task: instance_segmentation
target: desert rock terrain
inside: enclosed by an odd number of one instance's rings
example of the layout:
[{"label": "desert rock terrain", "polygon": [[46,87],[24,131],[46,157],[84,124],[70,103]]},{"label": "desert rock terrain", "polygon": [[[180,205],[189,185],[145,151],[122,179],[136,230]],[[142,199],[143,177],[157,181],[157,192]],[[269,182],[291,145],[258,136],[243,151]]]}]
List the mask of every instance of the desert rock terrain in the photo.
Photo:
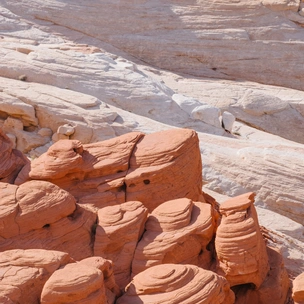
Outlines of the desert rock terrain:
[{"label": "desert rock terrain", "polygon": [[[222,284],[225,294],[217,293],[219,303],[246,303],[250,297],[258,303],[268,303],[267,295],[273,286],[280,286],[282,292],[277,301],[303,302],[304,242],[304,161],[304,69],[304,2],[299,0],[191,1],[116,1],[28,0],[12,1],[0,0],[0,190],[0,266],[10,273],[18,271],[22,277],[18,286],[6,275],[1,279],[0,296],[8,303],[50,303],[67,300],[69,291],[78,290],[71,303],[112,303],[119,297],[118,303],[135,303],[144,299],[145,303],[158,303],[149,298],[156,281],[154,268],[163,263],[171,265],[163,269],[163,287],[156,291],[164,296],[162,304],[170,299],[172,272],[182,272],[186,279],[174,287],[186,286],[203,276],[202,268],[214,271],[211,253],[203,254],[218,228],[214,247],[219,260],[218,275],[213,275],[210,284]],[[251,238],[258,247],[242,248],[253,256],[258,251],[263,257],[251,261],[268,260],[262,270],[277,269],[270,277],[282,276],[281,285],[274,279],[267,285],[258,263],[252,262],[251,280],[241,284],[253,284],[259,288],[246,295],[241,289],[233,288],[236,299],[232,298],[229,289],[238,278],[224,261],[231,258],[225,251],[230,245],[224,226],[248,213],[252,214],[244,222],[234,223],[235,234],[253,228]],[[225,209],[231,198],[255,192],[254,203],[243,202],[231,214]],[[205,228],[194,220],[196,212],[209,209],[203,221]],[[291,283],[297,276],[292,293],[285,294],[287,287],[285,267]],[[131,232],[129,241],[118,246],[118,241],[127,231]],[[71,284],[81,269],[86,269],[78,285]],[[208,300],[209,295],[203,285],[197,292]],[[102,261],[83,262],[95,255],[103,257]],[[163,250],[158,251],[158,243],[168,236]],[[53,292],[58,289],[58,299],[54,300]],[[125,259],[119,263],[120,254],[125,254]],[[28,292],[32,283],[36,292]],[[147,280],[147,286],[142,287],[142,280]],[[127,284],[126,293],[122,296],[121,292]]]}]

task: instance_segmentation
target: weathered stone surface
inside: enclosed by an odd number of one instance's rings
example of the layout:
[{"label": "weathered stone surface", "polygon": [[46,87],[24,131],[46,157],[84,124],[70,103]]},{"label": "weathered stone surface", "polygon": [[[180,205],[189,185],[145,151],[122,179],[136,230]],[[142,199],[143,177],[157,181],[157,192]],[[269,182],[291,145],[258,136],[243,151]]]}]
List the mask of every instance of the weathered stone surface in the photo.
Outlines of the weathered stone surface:
[{"label": "weathered stone surface", "polygon": [[106,304],[107,302],[102,271],[101,271],[95,267],[91,267],[80,263],[73,263],[67,265],[53,273],[44,286],[41,295],[41,304],[75,303],[80,304],[86,304],[95,303]]},{"label": "weathered stone surface", "polygon": [[14,183],[15,180],[20,170],[29,162],[22,153],[17,150],[13,149],[13,144],[3,131],[0,128],[0,150],[1,154],[0,163],[0,181],[8,183]]},{"label": "weathered stone surface", "polygon": [[222,125],[225,130],[229,132],[232,132],[234,121],[235,123],[235,119],[234,115],[226,111],[225,110],[222,114]]},{"label": "weathered stone surface", "polygon": [[[83,145],[78,140],[66,140],[60,141],[51,146],[48,151],[39,158],[33,161],[27,178],[43,180],[48,180],[71,192],[74,196],[79,197],[95,193],[98,186],[105,184],[106,182],[120,178],[126,174],[129,166],[129,159],[136,143],[144,134],[135,132],[98,143]],[[21,179],[19,182],[23,182]]]},{"label": "weathered stone surface", "polygon": [[252,283],[258,288],[261,286],[269,270],[268,258],[266,250],[266,245],[261,233],[259,227],[256,211],[253,204],[254,200],[254,193],[247,193],[245,194],[228,200],[220,205],[220,212],[222,216],[221,222],[216,233],[215,244],[218,261],[218,273],[226,277],[231,286]]},{"label": "weathered stone surface", "polygon": [[95,267],[102,271],[104,279],[104,283],[106,290],[106,294],[108,302],[108,304],[112,303],[111,298],[114,304],[116,299],[116,298],[120,296],[121,292],[119,286],[117,285],[115,280],[112,261],[105,259],[101,257],[97,257],[93,256],[95,257],[90,257],[82,260],[78,263]]},{"label": "weathered stone surface", "polygon": [[193,200],[198,200],[201,193],[202,181],[200,174],[202,167],[200,154],[198,146],[198,139],[196,133],[192,130],[182,129],[174,129],[144,136],[137,144],[130,159],[130,167],[125,180],[127,188],[126,191],[126,200],[139,200],[148,208],[150,212],[163,202],[175,198],[187,197]]},{"label": "weathered stone surface", "polygon": [[18,99],[18,98],[8,94],[1,92],[0,99],[1,108],[0,113],[5,114],[4,118],[5,117],[12,117],[20,119],[22,122],[22,127],[23,129],[23,125],[28,126],[32,125],[37,126],[38,122],[38,121],[35,115],[35,110],[33,106],[25,103]]},{"label": "weathered stone surface", "polygon": [[32,149],[43,145],[49,142],[50,140],[50,136],[42,136],[34,129],[33,131],[29,132],[24,130],[24,127],[22,121],[16,118],[8,117],[4,122],[3,126],[3,130],[4,132],[13,134],[16,138],[16,148],[22,152],[25,153],[29,152]]},{"label": "weathered stone surface", "polygon": [[304,302],[304,273],[302,273],[293,280],[292,297],[295,302],[295,304],[303,304]]},{"label": "weathered stone surface", "polygon": [[211,205],[200,202],[193,203],[190,199],[183,198],[166,202],[157,207],[151,214],[148,219],[145,226],[145,232],[136,248],[132,265],[132,275],[135,275],[146,269],[155,265],[166,264],[170,263],[175,264],[193,264],[209,270],[212,257],[211,252],[206,248],[213,238],[215,230],[215,220]]},{"label": "weathered stone surface", "polygon": [[[231,79],[241,79],[296,88],[302,90],[303,86],[301,81],[303,62],[301,56],[304,47],[300,44],[304,19],[298,12],[300,8],[300,1],[275,0],[255,1],[249,0],[232,2],[228,0],[194,4],[190,0],[177,5],[171,1],[147,3],[122,2],[118,4],[108,1],[106,10],[103,3],[93,0],[85,7],[80,3],[76,5],[70,0],[63,5],[57,2],[44,2],[40,0],[23,0],[17,3],[6,1],[4,5],[25,18],[37,17],[81,32],[107,42],[137,58],[141,59],[153,66],[188,74],[205,77]],[[167,9],[160,11],[158,8],[165,4]],[[110,13],[115,22],[109,22],[108,17]],[[28,56],[34,57],[33,51]],[[189,51],[189,45],[194,46]],[[81,17],[77,13],[81,11]],[[80,17],[75,18],[75,14]]]},{"label": "weathered stone surface", "polygon": [[68,124],[64,124],[66,125],[59,126],[57,130],[57,133],[62,134],[68,136],[69,136],[73,135],[75,131],[73,126]]},{"label": "weathered stone surface", "polygon": [[[73,196],[56,186],[48,182],[42,181],[31,181],[18,186],[1,183],[0,186],[1,192],[5,195],[0,198],[0,203],[2,211],[0,216],[2,224],[0,231],[0,236],[3,238],[8,239],[17,235],[26,233],[32,230],[43,228],[46,225],[52,224],[59,220],[72,214],[76,207],[76,202]],[[10,230],[6,228],[10,226]]]},{"label": "weathered stone surface", "polygon": [[74,259],[79,260],[88,257],[92,255],[92,244],[91,235],[93,226],[96,221],[96,215],[78,206],[76,210],[76,202],[73,196],[51,183],[43,181],[31,181],[18,186],[8,184],[4,183],[0,183],[1,196],[0,201],[0,251],[15,249],[27,249],[36,248],[54,250],[58,250],[69,253]]},{"label": "weathered stone surface", "polygon": [[71,260],[68,254],[63,252],[42,250],[41,249],[25,250],[16,249],[18,250],[11,250],[0,253],[0,269],[1,273],[0,280],[0,299],[1,303],[31,303],[36,304],[40,303],[40,295],[44,284],[54,271],[72,261]]},{"label": "weathered stone surface", "polygon": [[137,243],[141,236],[144,230],[144,223],[145,223],[148,211],[140,202],[130,201],[123,204],[103,208],[98,211],[98,225],[96,229],[94,248],[94,255],[103,257],[110,260],[114,263],[114,273],[117,284],[118,284],[122,290],[130,281],[131,269],[131,265]]},{"label": "weathered stone surface", "polygon": [[236,296],[235,304],[252,304],[256,303],[263,304],[272,303],[285,304],[287,299],[287,295],[290,287],[290,283],[287,272],[284,266],[282,259],[281,253],[275,249],[267,246],[267,253],[268,253],[270,269],[264,281],[260,287],[256,290],[253,286],[245,285],[235,286],[233,290]]},{"label": "weathered stone surface", "polygon": [[[197,135],[195,131],[186,129],[175,129],[147,135],[137,132],[129,133],[116,138],[101,142],[83,145],[79,141],[73,140],[59,141],[49,148],[47,152],[32,162],[31,167],[25,167],[19,175],[17,182],[19,184],[29,179],[47,180],[63,188],[79,199],[79,203],[96,211],[101,207],[134,200],[140,200],[150,211],[166,200],[174,198],[185,197],[195,200],[200,198],[202,185],[201,172],[202,167]],[[194,170],[187,170],[190,166]]]},{"label": "weathered stone surface", "polygon": [[229,289],[229,284],[226,279],[210,271],[191,265],[181,265],[167,264],[163,265],[154,266],[146,270],[135,276],[131,282],[126,288],[126,292],[122,297],[118,299],[117,304],[161,303],[164,304],[177,304],[181,303],[188,304],[219,303],[231,304],[234,303],[234,293]]},{"label": "weathered stone surface", "polygon": [[2,251],[19,248],[22,249],[28,249],[35,248],[51,250],[57,250],[69,253],[72,258],[76,260],[80,260],[93,255],[92,232],[93,227],[96,221],[96,215],[82,208],[77,207],[76,211],[68,217],[65,217],[54,223],[50,224],[46,223],[43,228],[33,230],[24,234],[17,235],[8,239],[0,241],[0,251]]}]

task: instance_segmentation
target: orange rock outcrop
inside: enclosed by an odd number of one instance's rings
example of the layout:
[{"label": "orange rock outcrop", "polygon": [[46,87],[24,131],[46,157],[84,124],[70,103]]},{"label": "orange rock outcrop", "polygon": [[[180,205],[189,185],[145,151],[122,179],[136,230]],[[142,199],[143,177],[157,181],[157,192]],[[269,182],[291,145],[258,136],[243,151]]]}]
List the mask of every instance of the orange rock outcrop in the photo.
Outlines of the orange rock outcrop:
[{"label": "orange rock outcrop", "polygon": [[44,180],[52,182],[69,192],[78,199],[78,203],[90,208],[96,212],[99,208],[129,201],[140,201],[151,211],[165,201],[176,198],[187,197],[196,201],[201,194],[202,182],[201,175],[202,167],[197,134],[193,130],[185,129],[174,129],[147,135],[138,132],[134,132],[101,142],[82,145],[78,140],[60,140],[50,147],[48,151],[40,157],[32,162],[31,166],[24,167],[15,183],[20,184],[28,180]]},{"label": "orange rock outcrop", "polygon": [[126,288],[126,292],[122,297],[118,299],[117,304],[137,304],[141,303],[166,304],[201,304],[205,303],[234,304],[234,293],[229,289],[229,284],[226,279],[210,271],[191,265],[164,264],[151,267],[135,276],[131,282]]},{"label": "orange rock outcrop", "polygon": [[144,235],[138,244],[134,256],[132,266],[132,274],[135,275],[148,268],[155,265],[171,263],[178,264],[191,264],[206,268],[210,268],[212,257],[211,252],[207,249],[207,245],[211,242],[215,231],[215,219],[211,205],[200,202],[193,202],[189,199],[183,198],[165,202],[156,208],[151,214],[146,222]]},{"label": "orange rock outcrop", "polygon": [[145,223],[147,216],[147,208],[144,207],[142,203],[135,201],[131,201],[119,205],[106,207],[99,210],[98,213],[98,223],[96,231],[94,247],[94,255],[103,257],[114,262],[114,271],[116,282],[122,289],[130,282],[131,270],[131,266],[136,246],[143,232]]},{"label": "orange rock outcrop", "polygon": [[18,186],[5,183],[0,183],[0,187],[1,197],[0,220],[2,224],[0,227],[0,251],[15,249],[28,249],[35,248],[64,251],[69,253],[72,257],[78,260],[91,256],[93,252],[91,236],[91,231],[96,219],[96,215],[76,205],[76,201],[74,197],[66,191],[49,182],[43,181],[30,181]]},{"label": "orange rock outcrop", "polygon": [[[230,199],[219,206],[212,197],[202,192],[201,161],[197,135],[193,130],[177,129],[146,135],[136,132],[98,143],[82,145],[78,140],[65,140],[56,142],[48,151],[30,164],[26,162],[14,169],[15,154],[9,149],[8,157],[9,179],[0,174],[0,178],[9,182],[0,182],[0,270],[0,298],[3,303],[76,303],[105,303],[110,304],[163,303],[174,304],[209,303],[264,304],[274,301],[278,304],[284,304],[289,286],[288,278],[280,253],[272,247],[267,247],[260,230],[254,204],[254,193],[249,193]],[[10,147],[5,136],[0,138],[0,147]],[[301,287],[294,283],[294,296],[299,298]]]},{"label": "orange rock outcrop", "polygon": [[250,283],[254,284],[258,289],[266,277],[269,270],[269,265],[265,242],[259,229],[257,215],[253,204],[254,200],[254,193],[247,193],[228,200],[220,205],[220,212],[222,216],[221,222],[216,233],[215,244],[218,261],[218,273],[226,277],[231,286]]},{"label": "orange rock outcrop", "polygon": [[63,252],[34,249],[30,250],[22,250],[19,249],[2,252],[0,255],[0,303],[29,303],[34,304],[39,303],[40,295],[44,285],[53,272],[70,262],[71,260],[68,254]]}]

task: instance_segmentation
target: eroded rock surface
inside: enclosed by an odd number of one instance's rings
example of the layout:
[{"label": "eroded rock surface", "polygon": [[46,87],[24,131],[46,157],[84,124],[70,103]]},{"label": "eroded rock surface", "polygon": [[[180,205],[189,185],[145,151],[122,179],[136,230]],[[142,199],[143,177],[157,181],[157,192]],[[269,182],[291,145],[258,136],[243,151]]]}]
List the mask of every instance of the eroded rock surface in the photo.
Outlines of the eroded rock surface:
[{"label": "eroded rock surface", "polygon": [[12,249],[24,249],[37,248],[62,251],[67,252],[74,258],[78,260],[92,255],[91,234],[92,227],[96,220],[95,214],[76,206],[75,198],[70,194],[52,183],[44,181],[30,181],[18,186],[4,183],[0,183],[1,196],[0,201],[1,206],[0,251]]},{"label": "eroded rock surface", "polygon": [[131,201],[119,205],[102,208],[98,212],[98,225],[96,231],[94,247],[94,255],[103,257],[114,262],[114,272],[116,281],[122,290],[130,281],[131,271],[131,266],[136,246],[143,232],[148,210],[144,207],[142,203],[135,201]]},{"label": "eroded rock surface", "polygon": [[126,288],[126,293],[122,297],[118,299],[117,304],[157,303],[168,304],[177,304],[181,303],[188,304],[219,303],[231,304],[234,303],[234,293],[229,289],[229,284],[226,279],[210,271],[191,265],[184,265],[166,264],[152,267],[135,276],[131,282]]},{"label": "eroded rock surface", "polygon": [[246,193],[246,194],[233,198],[225,202],[220,205],[220,212],[222,216],[221,222],[216,233],[215,245],[218,259],[218,273],[226,277],[231,286],[252,283],[259,289],[269,270],[269,265],[265,242],[259,229],[258,221],[256,211],[253,204],[254,200],[254,193]]},{"label": "eroded rock surface", "polygon": [[130,167],[126,179],[126,200],[139,200],[148,208],[150,212],[163,202],[174,198],[187,197],[195,201],[198,200],[201,193],[202,183],[200,174],[202,167],[197,134],[192,130],[170,130],[144,136],[137,144],[130,160]]},{"label": "eroded rock surface", "polygon": [[67,265],[60,269],[54,272],[44,286],[41,295],[41,304],[73,303],[82,304],[98,303],[103,304],[107,304],[107,302],[105,290],[103,273],[98,268],[79,263],[73,263]]},{"label": "eroded rock surface", "polygon": [[189,199],[184,198],[169,201],[162,204],[153,211],[146,222],[144,235],[139,242],[136,248],[132,265],[132,274],[135,275],[146,269],[155,265],[166,264],[193,264],[208,269],[211,267],[212,253],[207,248],[213,237],[215,230],[215,216],[210,204],[199,202],[193,202]]},{"label": "eroded rock surface", "polygon": [[1,273],[0,280],[0,303],[31,303],[36,304],[40,303],[40,296],[43,286],[52,273],[61,267],[72,261],[67,253],[56,251],[50,251],[37,249],[22,250],[18,249],[2,252],[0,255],[0,269]]}]

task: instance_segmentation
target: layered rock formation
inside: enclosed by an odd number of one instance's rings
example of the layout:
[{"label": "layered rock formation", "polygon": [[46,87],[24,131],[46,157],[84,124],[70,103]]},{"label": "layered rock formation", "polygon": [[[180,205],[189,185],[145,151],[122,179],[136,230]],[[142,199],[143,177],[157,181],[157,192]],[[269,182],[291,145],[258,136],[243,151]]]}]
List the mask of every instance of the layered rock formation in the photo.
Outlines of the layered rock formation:
[{"label": "layered rock formation", "polygon": [[149,303],[177,304],[181,303],[188,304],[219,303],[231,304],[234,303],[234,294],[230,289],[227,281],[223,277],[219,276],[212,272],[192,265],[184,265],[166,264],[152,267],[135,276],[126,289],[126,293],[117,302],[117,304],[126,304]]},{"label": "layered rock formation", "polygon": [[106,304],[107,302],[102,271],[94,267],[92,267],[78,263],[72,263],[74,264],[69,264],[53,273],[52,275],[46,283],[43,288],[41,296],[41,303],[44,304],[69,303],[82,303],[95,303]]},{"label": "layered rock formation", "polygon": [[[74,259],[81,262],[69,264],[53,272],[48,280],[44,280],[34,293],[36,298],[41,294],[41,303],[113,303],[131,279],[131,270],[136,286],[146,276],[145,272],[160,266],[166,272],[154,278],[159,278],[162,301],[170,303],[174,294],[177,301],[204,302],[214,299],[220,303],[232,303],[234,296],[228,286],[234,286],[237,301],[245,301],[250,294],[264,304],[273,290],[277,293],[271,298],[277,298],[279,304],[285,301],[288,288],[288,279],[279,254],[269,253],[272,267],[270,273],[265,243],[260,232],[253,203],[254,194],[246,194],[232,199],[220,205],[221,221],[217,229],[219,218],[217,201],[201,191],[201,165],[197,136],[193,130],[175,129],[148,135],[133,133],[99,143],[84,145],[75,140],[58,141],[48,151],[30,165],[25,165],[15,181],[20,185],[0,183],[1,190],[4,195],[0,202],[2,206],[2,224],[0,247],[1,251],[17,248],[39,248],[65,251]],[[128,189],[138,189],[138,195],[135,191],[131,194],[140,197],[143,191],[139,184],[132,186],[128,183],[134,172],[152,191],[146,191],[142,201],[125,201],[128,197]],[[119,301],[141,301],[146,295],[135,288],[135,293],[131,284]],[[98,195],[125,185],[122,191],[125,195],[110,202]],[[192,295],[179,290],[180,284],[197,286]],[[226,279],[206,270],[213,269],[215,258],[219,261],[219,271]],[[186,280],[167,288],[167,280],[176,281],[175,274]],[[147,302],[154,301],[155,295],[152,287],[147,287]],[[251,293],[250,286],[244,287],[245,283],[253,283],[257,290]],[[181,197],[165,202],[161,200],[170,197]],[[157,189],[162,189],[163,196],[157,193]],[[165,188],[161,180],[168,181]],[[163,143],[166,139],[168,144],[165,149]],[[199,284],[194,284],[195,278],[199,279]],[[149,207],[152,212],[147,220]],[[216,255],[213,249],[214,236]],[[149,177],[150,184],[144,182]]]},{"label": "layered rock formation", "polygon": [[215,245],[218,261],[218,272],[226,277],[231,286],[252,283],[259,288],[264,280],[270,268],[269,267],[265,243],[259,229],[257,215],[253,204],[254,200],[254,193],[248,193],[231,199],[221,204],[220,211],[222,218],[216,234]]},{"label": "layered rock formation", "polygon": [[[22,0],[18,5],[9,1],[3,1],[4,5],[18,15],[22,14],[28,19],[34,19],[45,20],[102,40],[152,65],[167,69],[199,76],[227,79],[242,79],[302,89],[303,85],[301,81],[302,72],[300,55],[302,51],[301,37],[304,19],[300,0],[292,1],[275,0],[254,1],[248,0],[240,2],[223,1],[201,2],[195,5],[190,1],[177,4],[172,1],[147,3],[127,1],[117,3],[105,2],[101,3],[95,0],[90,0],[85,7],[80,3],[76,5],[70,0],[63,5],[55,1],[47,2],[40,0]],[[82,11],[81,17],[75,18],[75,13]],[[159,9],[162,5],[166,5],[164,10]],[[107,18],[111,13],[112,19]],[[189,45],[193,46],[190,50]]]},{"label": "layered rock formation", "polygon": [[[5,184],[0,187],[1,221],[0,251],[10,248],[44,248],[68,251],[77,261],[93,254],[97,216],[100,208],[124,203],[129,200],[142,200],[149,213],[166,201],[186,196],[193,201],[208,201],[213,211],[218,207],[212,198],[200,195],[201,175],[197,148],[189,149],[194,153],[190,157],[186,147],[179,143],[178,137],[154,135],[148,138],[142,134],[179,127],[197,130],[204,167],[202,172],[206,188],[234,197],[247,192],[256,192],[256,203],[264,237],[268,242],[267,252],[270,270],[258,289],[251,289],[251,283],[233,286],[237,303],[256,302],[267,303],[272,302],[283,303],[288,283],[281,256],[273,247],[280,248],[291,279],[304,272],[303,203],[303,159],[304,93],[290,88],[303,89],[302,38],[303,1],[221,1],[189,3],[157,2],[150,3],[125,1],[107,3],[90,0],[86,3],[34,0],[17,2],[0,0],[0,91],[0,132],[7,135],[0,135],[0,182],[13,183],[21,168],[26,165],[15,184],[19,186]],[[26,158],[15,149],[25,152],[33,159],[46,152],[58,139],[69,139],[74,141],[61,148],[60,141],[49,156],[49,181],[56,183],[75,196],[74,208],[61,208],[52,195],[45,195],[45,187],[37,184],[41,191],[27,183],[34,196],[24,195],[26,188],[20,190],[22,197],[17,195],[22,184],[28,179],[31,169]],[[125,151],[124,143],[97,143],[133,131],[140,135],[132,142],[125,143],[130,149]],[[109,304],[119,293],[112,277],[110,287],[104,288]],[[103,175],[102,169],[121,167],[119,152],[127,164],[123,172]],[[77,162],[89,151],[95,160],[85,161],[88,170],[98,170],[91,175]],[[180,247],[181,257],[173,249],[170,260],[181,261],[189,251],[184,243]],[[70,166],[73,171],[52,181],[60,162],[64,171]],[[215,258],[212,241],[204,252],[210,255],[200,266],[210,265],[210,257]],[[181,136],[181,141],[187,140],[189,148],[198,139],[190,132],[188,137]],[[111,161],[108,151],[112,145],[119,153]],[[52,223],[46,222],[46,212],[43,206],[50,211]],[[36,207],[39,215],[35,223],[30,223]],[[149,158],[163,149],[165,153],[156,158]],[[190,77],[189,73],[211,77]],[[159,184],[157,178],[166,181],[166,185]],[[159,70],[156,66],[164,67],[172,71]],[[65,193],[52,188],[54,193]],[[165,145],[169,141],[172,151]],[[54,211],[58,207],[58,220]],[[177,157],[176,151],[184,152]]]},{"label": "layered rock formation", "polygon": [[0,188],[2,196],[0,200],[1,206],[0,250],[37,248],[63,251],[68,253],[77,260],[92,256],[91,231],[96,219],[96,215],[76,205],[76,201],[72,195],[55,185],[51,183],[43,181],[30,181],[18,186],[12,185],[4,183],[0,183]]},{"label": "layered rock formation", "polygon": [[136,245],[142,235],[148,211],[141,202],[130,201],[119,205],[101,208],[98,212],[98,225],[96,229],[94,248],[94,255],[103,257],[114,262],[114,272],[116,281],[122,290],[130,282],[131,266]]},{"label": "layered rock formation", "polygon": [[1,272],[0,283],[0,299],[1,303],[40,303],[40,296],[43,286],[52,274],[54,272],[61,267],[71,262],[71,260],[68,254],[63,252],[42,250],[37,249],[33,250],[22,250],[18,249],[16,250],[11,250],[0,253],[0,268]]},{"label": "layered rock formation", "polygon": [[112,262],[98,257],[87,258],[77,263],[65,252],[36,249],[21,250],[19,249],[2,252],[0,258],[0,269],[2,274],[0,278],[0,299],[1,303],[85,303],[97,303],[114,304],[116,299],[120,292],[113,275]]},{"label": "layered rock formation", "polygon": [[212,206],[206,203],[200,202],[195,203],[188,199],[183,198],[169,201],[162,204],[153,211],[146,222],[144,234],[136,248],[132,265],[132,274],[135,275],[154,265],[166,264],[170,263],[175,264],[192,264],[207,269],[211,267],[212,254],[207,248],[214,235],[215,227],[215,221],[214,212]]},{"label": "layered rock formation", "polygon": [[[146,135],[137,132],[129,133],[116,138],[101,142],[83,145],[77,140],[62,140],[57,142],[44,154],[32,162],[31,166],[25,166],[16,180],[17,185],[29,179],[47,180],[59,186],[68,191],[78,199],[80,204],[96,211],[102,207],[135,200],[139,200],[151,211],[165,201],[173,198],[188,197],[194,200],[198,200],[201,193],[202,182],[201,177],[201,171],[202,167],[197,134],[192,130],[185,129],[181,130],[174,129]],[[188,166],[194,168],[189,171]]]}]

